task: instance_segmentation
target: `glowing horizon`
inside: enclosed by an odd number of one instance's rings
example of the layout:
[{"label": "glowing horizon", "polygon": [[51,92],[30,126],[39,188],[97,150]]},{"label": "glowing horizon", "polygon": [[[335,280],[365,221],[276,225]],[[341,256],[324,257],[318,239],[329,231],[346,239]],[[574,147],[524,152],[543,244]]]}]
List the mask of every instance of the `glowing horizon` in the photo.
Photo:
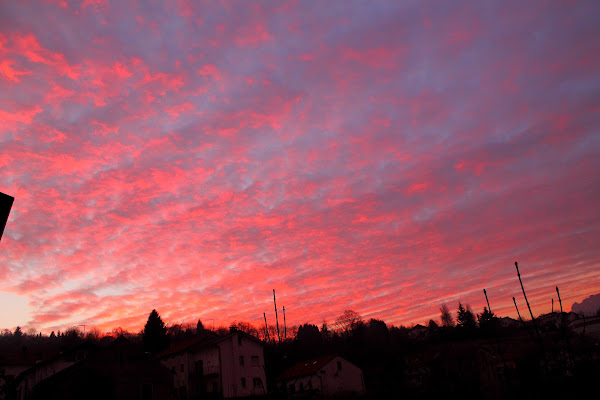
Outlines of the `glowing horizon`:
[{"label": "glowing horizon", "polygon": [[245,320],[261,327],[263,311],[273,323],[272,289],[277,290],[278,307],[285,306],[288,324],[331,322],[346,309],[396,325],[409,325],[439,318],[439,306],[445,302],[454,314],[458,300],[480,313],[486,304],[482,290],[486,287],[494,313],[514,317],[513,295],[526,311],[513,263],[517,260],[534,314],[548,313],[558,284],[565,309],[600,290],[600,209],[600,75],[600,5],[592,1],[518,4],[467,2],[432,5],[419,1],[246,3],[175,1],[143,3],[102,0],[43,0],[0,4],[0,191],[16,198],[0,245],[0,301],[16,305],[0,312],[0,328],[31,327],[46,332],[83,324],[107,330],[119,327],[139,332],[153,308],[169,323],[204,321],[217,326]]}]

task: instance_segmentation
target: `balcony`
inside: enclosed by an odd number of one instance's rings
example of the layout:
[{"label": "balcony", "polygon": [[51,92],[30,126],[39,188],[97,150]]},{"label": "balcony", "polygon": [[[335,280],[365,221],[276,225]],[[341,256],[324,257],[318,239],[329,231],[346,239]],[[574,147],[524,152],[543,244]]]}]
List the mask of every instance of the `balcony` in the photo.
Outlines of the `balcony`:
[{"label": "balcony", "polygon": [[220,367],[218,366],[205,366],[201,369],[199,369],[194,371],[189,374],[189,378],[192,380],[199,380],[207,378],[214,377],[218,376],[220,373]]}]

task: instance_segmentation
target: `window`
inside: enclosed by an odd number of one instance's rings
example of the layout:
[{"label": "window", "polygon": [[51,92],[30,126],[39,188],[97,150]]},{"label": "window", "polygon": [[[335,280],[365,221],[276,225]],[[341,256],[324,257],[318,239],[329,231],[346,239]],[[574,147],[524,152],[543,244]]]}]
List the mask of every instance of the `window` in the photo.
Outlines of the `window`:
[{"label": "window", "polygon": [[295,393],[295,386],[292,382],[292,384],[289,384],[289,393]]},{"label": "window", "polygon": [[251,356],[251,365],[254,367],[258,367],[259,365],[259,357],[257,356]]},{"label": "window", "polygon": [[240,366],[244,366],[244,356],[239,356],[239,358]]},{"label": "window", "polygon": [[299,383],[299,392],[303,392],[304,390],[304,388],[303,383]]},{"label": "window", "polygon": [[152,400],[153,391],[153,387],[152,384],[147,383],[143,383],[141,389],[141,396],[142,400]]},{"label": "window", "polygon": [[171,368],[171,373],[174,374],[176,373],[176,368],[177,367],[173,366]]},{"label": "window", "polygon": [[180,366],[180,372],[184,372],[184,365],[183,362]]},{"label": "window", "polygon": [[242,377],[241,380],[241,386],[242,388],[246,388],[246,378]]},{"label": "window", "polygon": [[203,374],[203,360],[200,360],[195,362],[195,373],[201,375]]},{"label": "window", "polygon": [[263,387],[262,382],[263,381],[259,378],[255,378],[257,377],[253,378],[253,387],[256,388],[261,388]]},{"label": "window", "polygon": [[341,361],[337,361],[337,370],[340,371],[342,370],[342,363]]}]

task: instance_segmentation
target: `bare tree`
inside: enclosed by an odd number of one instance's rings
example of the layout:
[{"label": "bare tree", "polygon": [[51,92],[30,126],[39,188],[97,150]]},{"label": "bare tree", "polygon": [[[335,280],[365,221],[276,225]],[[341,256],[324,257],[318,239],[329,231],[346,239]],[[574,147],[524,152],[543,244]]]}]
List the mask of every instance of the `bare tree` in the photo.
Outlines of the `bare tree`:
[{"label": "bare tree", "polygon": [[100,329],[96,327],[92,327],[85,335],[87,340],[93,341],[95,342],[99,341],[102,337],[103,336],[101,331]]},{"label": "bare tree", "polygon": [[352,310],[345,310],[343,314],[336,318],[335,324],[342,333],[349,335],[353,334],[363,323],[362,317],[356,312]]},{"label": "bare tree", "polygon": [[258,338],[260,334],[259,330],[252,324],[248,322],[242,321],[236,322],[234,321],[230,326],[234,326],[239,330]]},{"label": "bare tree", "polygon": [[447,305],[443,304],[440,308],[442,325],[445,327],[454,327],[454,321],[452,316]]}]

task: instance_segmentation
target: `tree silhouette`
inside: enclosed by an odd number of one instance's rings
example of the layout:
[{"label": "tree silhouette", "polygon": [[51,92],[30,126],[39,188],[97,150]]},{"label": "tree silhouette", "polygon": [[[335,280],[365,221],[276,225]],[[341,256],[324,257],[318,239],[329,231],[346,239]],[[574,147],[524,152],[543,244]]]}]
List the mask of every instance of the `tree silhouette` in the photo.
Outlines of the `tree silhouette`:
[{"label": "tree silhouette", "polygon": [[23,334],[20,326],[17,326],[13,334],[13,336],[19,338],[23,336]]},{"label": "tree silhouette", "polygon": [[443,304],[440,308],[442,325],[445,327],[454,327],[454,321],[450,312],[449,309],[446,304]]},{"label": "tree silhouette", "polygon": [[468,329],[472,329],[476,327],[476,321],[473,313],[468,305],[466,308],[459,302],[457,318],[458,326],[464,328]]},{"label": "tree silhouette", "polygon": [[145,350],[153,354],[154,354],[166,348],[168,344],[167,330],[163,321],[157,311],[153,309],[149,316],[144,328],[142,339]]},{"label": "tree silhouette", "polygon": [[432,319],[430,319],[428,325],[429,329],[433,331],[439,328],[438,324]]},{"label": "tree silhouette", "polygon": [[325,341],[329,340],[331,335],[329,330],[327,322],[324,320],[321,327],[321,335],[324,341],[325,339]]},{"label": "tree silhouette", "polygon": [[485,329],[492,329],[496,326],[496,322],[497,318],[494,314],[494,313],[487,309],[487,307],[484,307],[483,312],[481,315],[477,315],[477,317],[480,328]]},{"label": "tree silhouette", "polygon": [[298,327],[296,335],[296,339],[299,344],[303,345],[314,346],[318,344],[322,341],[321,335],[317,326],[312,324],[305,324]]},{"label": "tree silhouette", "polygon": [[205,329],[203,324],[200,319],[198,319],[196,327],[196,333],[199,334],[204,333]]},{"label": "tree silhouette", "polygon": [[336,318],[336,325],[340,328],[341,332],[347,335],[350,335],[357,331],[357,329],[363,325],[363,321],[361,316],[357,312],[350,310],[345,310],[343,314]]}]

